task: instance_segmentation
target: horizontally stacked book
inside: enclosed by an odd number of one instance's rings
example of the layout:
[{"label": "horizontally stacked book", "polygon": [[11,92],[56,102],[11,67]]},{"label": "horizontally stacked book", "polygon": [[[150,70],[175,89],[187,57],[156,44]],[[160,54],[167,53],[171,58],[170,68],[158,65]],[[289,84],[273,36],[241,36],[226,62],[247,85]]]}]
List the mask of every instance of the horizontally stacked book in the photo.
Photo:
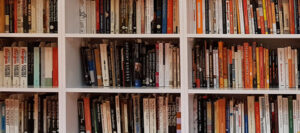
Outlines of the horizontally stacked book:
[{"label": "horizontally stacked book", "polygon": [[205,40],[203,45],[195,44],[193,48],[193,52],[192,56],[193,60],[192,68],[193,74],[193,87],[196,88],[244,88],[251,89],[255,88],[259,89],[278,88],[282,89],[287,88],[298,88],[299,84],[299,68],[300,63],[299,58],[299,53],[297,49],[293,49],[289,46],[282,48],[271,49],[265,48],[260,44],[259,46],[255,41],[250,44],[246,42],[241,45],[230,44],[225,45],[223,41],[216,42],[210,41],[209,43]]},{"label": "horizontally stacked book", "polygon": [[192,9],[193,17],[191,17],[192,22],[190,27],[191,33],[204,34],[300,34],[300,9],[299,0],[193,0],[189,8]]},{"label": "horizontally stacked book", "polygon": [[57,21],[58,23],[57,16],[57,0],[0,0],[0,33],[57,33]]},{"label": "horizontally stacked book", "polygon": [[58,132],[59,128],[58,123],[59,123],[58,114],[58,102],[57,95],[50,94],[50,95],[31,94],[27,95],[21,94],[12,94],[1,98],[0,105],[0,114],[1,119],[0,123],[1,127],[1,132],[11,133],[38,132]]},{"label": "horizontally stacked book", "polygon": [[17,42],[6,42],[0,49],[0,87],[12,87],[17,88],[21,87],[22,88],[33,87],[37,88],[42,87],[58,87],[58,50],[56,42],[28,42],[21,41]]},{"label": "horizontally stacked book", "polygon": [[127,0],[129,1],[121,0],[80,0],[79,15],[80,25],[79,29],[80,33],[91,33],[122,34],[140,34],[163,33],[167,34],[179,33],[179,0]]},{"label": "horizontally stacked book", "polygon": [[170,42],[159,42],[151,43],[147,41],[143,41],[140,39],[135,40],[119,42],[115,40],[103,40],[99,42],[95,41],[83,41],[80,49],[81,53],[81,60],[84,83],[90,86],[96,86],[129,87],[140,87],[144,86],[149,87],[180,87],[180,51],[178,45],[174,43]]},{"label": "horizontally stacked book", "polygon": [[262,96],[253,96],[241,97],[241,96],[222,98],[223,97],[196,95],[193,100],[193,110],[191,123],[193,128],[194,132],[217,132],[215,133],[224,132],[245,132],[268,133],[296,133],[300,131],[300,99],[299,95],[295,96],[267,95]]},{"label": "horizontally stacked book", "polygon": [[111,94],[113,95],[87,96],[83,95],[78,100],[78,112],[79,132],[103,132],[128,133],[143,132],[148,133],[161,132],[172,133],[181,132],[181,108],[180,96],[176,95],[144,94],[145,95],[137,94],[125,94],[127,95],[117,94],[119,95]]}]

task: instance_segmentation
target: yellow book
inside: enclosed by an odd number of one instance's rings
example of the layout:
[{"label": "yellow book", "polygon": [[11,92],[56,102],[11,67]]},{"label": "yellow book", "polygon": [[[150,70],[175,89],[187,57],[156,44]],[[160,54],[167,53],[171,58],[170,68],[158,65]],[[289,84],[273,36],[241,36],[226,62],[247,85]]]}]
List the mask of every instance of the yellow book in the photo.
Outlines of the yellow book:
[{"label": "yellow book", "polygon": [[268,24],[267,20],[266,7],[266,0],[262,0],[263,2],[263,10],[264,18],[265,30],[265,34],[268,34]]},{"label": "yellow book", "polygon": [[259,64],[259,49],[260,48],[256,47],[256,62],[257,68],[256,66],[257,72],[257,88],[260,88],[260,77]]},{"label": "yellow book", "polygon": [[234,7],[235,6],[236,6],[237,16],[238,32],[238,34],[241,34],[241,25],[240,22],[241,24],[239,17],[240,19],[239,15],[240,17],[239,9],[239,5],[238,0],[236,0]]}]

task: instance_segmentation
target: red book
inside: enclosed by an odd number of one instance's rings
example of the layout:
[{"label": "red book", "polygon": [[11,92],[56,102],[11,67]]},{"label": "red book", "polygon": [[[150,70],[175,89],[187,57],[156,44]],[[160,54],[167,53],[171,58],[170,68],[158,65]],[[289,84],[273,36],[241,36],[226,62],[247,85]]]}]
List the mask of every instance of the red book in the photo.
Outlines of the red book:
[{"label": "red book", "polygon": [[264,15],[260,16],[260,20],[261,30],[261,34],[265,34],[265,29],[264,16],[262,16]]},{"label": "red book", "polygon": [[248,10],[247,5],[247,0],[243,0],[243,4],[244,16],[244,20],[245,30],[245,34],[249,34],[249,26],[248,21],[249,23],[248,16],[247,8]]},{"label": "red book", "polygon": [[167,3],[167,32],[168,34],[172,34],[173,32],[173,0],[168,0]]},{"label": "red book", "polygon": [[259,47],[259,64],[260,78],[260,88],[264,88],[265,87],[264,84],[265,80],[264,75],[264,48],[263,47]]},{"label": "red book", "polygon": [[289,0],[289,15],[290,27],[289,25],[290,29],[290,34],[295,34],[295,25],[294,10],[294,0]]},{"label": "red book", "polygon": [[256,133],[261,133],[260,122],[260,113],[259,106],[259,102],[255,102],[255,123]]},{"label": "red book", "polygon": [[229,5],[230,9],[230,34],[234,34],[234,30],[233,19],[233,0],[231,0],[229,1],[230,7]]},{"label": "red book", "polygon": [[99,14],[100,16],[99,11],[99,4],[100,0],[96,0],[96,32],[99,33],[100,33],[100,17]]},{"label": "red book", "polygon": [[227,55],[227,49],[225,46],[223,49],[223,75],[224,83],[224,87],[228,87],[228,61],[227,58],[228,60]]},{"label": "red book", "polygon": [[91,121],[90,105],[90,101],[89,97],[85,97],[84,99],[83,97],[84,105],[84,110],[85,114],[84,112],[85,118],[85,123],[86,133],[90,133],[92,132]]},{"label": "red book", "polygon": [[16,0],[14,0],[13,7],[14,5],[14,19],[13,17],[14,21],[13,19],[14,25],[14,32],[17,33],[17,27],[18,29],[17,24],[17,16],[18,18],[17,12],[18,4],[17,6],[18,1]]},{"label": "red book", "polygon": [[53,49],[53,87],[58,87],[59,82],[58,75],[58,48],[56,47],[51,48]]}]

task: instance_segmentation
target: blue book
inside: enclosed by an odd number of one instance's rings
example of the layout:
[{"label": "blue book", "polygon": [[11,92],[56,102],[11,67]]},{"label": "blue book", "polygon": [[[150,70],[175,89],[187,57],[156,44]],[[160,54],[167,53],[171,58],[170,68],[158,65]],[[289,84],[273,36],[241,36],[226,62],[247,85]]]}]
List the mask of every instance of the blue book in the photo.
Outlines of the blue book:
[{"label": "blue book", "polygon": [[[248,133],[248,117],[247,112],[244,111],[244,119],[245,129],[244,133]],[[245,106],[247,106],[246,103]]]},{"label": "blue book", "polygon": [[167,0],[162,0],[163,1],[162,4],[163,2],[162,6],[163,4],[162,8],[163,6],[162,11],[162,33],[167,33]]},{"label": "blue book", "polygon": [[1,132],[4,133],[5,133],[6,129],[6,118],[5,114],[6,112],[5,105],[2,101],[0,105],[1,109]]},{"label": "blue book", "polygon": [[228,103],[226,105],[226,133],[230,133],[230,107]]}]

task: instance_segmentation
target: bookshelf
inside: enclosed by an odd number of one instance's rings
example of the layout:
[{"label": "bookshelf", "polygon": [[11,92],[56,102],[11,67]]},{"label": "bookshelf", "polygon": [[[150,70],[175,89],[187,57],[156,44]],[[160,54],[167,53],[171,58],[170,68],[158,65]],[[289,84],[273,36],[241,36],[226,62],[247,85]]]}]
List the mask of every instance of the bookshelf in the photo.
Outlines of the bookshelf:
[{"label": "bookshelf", "polygon": [[[0,92],[4,93],[8,93],[12,92],[17,93],[57,93],[59,101],[59,133],[78,133],[77,99],[80,94],[87,93],[161,93],[169,93],[180,94],[181,98],[181,115],[182,133],[189,133],[190,116],[192,110],[193,100],[193,96],[197,94],[213,94],[217,95],[246,94],[300,94],[299,89],[283,90],[278,90],[278,88],[267,90],[242,90],[228,89],[224,88],[224,90],[212,89],[196,89],[192,88],[192,69],[191,67],[192,61],[191,57],[193,42],[198,39],[233,40],[238,40],[242,41],[249,40],[260,40],[266,42],[276,38],[276,41],[284,41],[293,42],[296,47],[300,42],[300,34],[279,34],[275,35],[247,34],[193,34],[189,29],[192,12],[190,6],[191,0],[179,0],[179,6],[180,32],[177,34],[79,34],[79,28],[73,28],[75,27],[79,27],[79,16],[77,15],[79,7],[79,0],[58,0],[58,33],[53,34],[49,33],[0,33],[0,38],[8,38],[21,39],[36,38],[40,39],[47,38],[52,38],[57,39],[58,44],[59,64],[59,88],[0,88]],[[81,79],[79,55],[80,40],[85,38],[102,39],[132,39],[136,38],[147,39],[156,39],[160,40],[165,39],[172,39],[177,40],[180,46],[180,59],[181,87],[173,89],[173,88],[164,87],[130,88],[131,87],[124,88],[102,87],[102,88],[83,86]],[[269,45],[277,47],[276,43]]]}]

